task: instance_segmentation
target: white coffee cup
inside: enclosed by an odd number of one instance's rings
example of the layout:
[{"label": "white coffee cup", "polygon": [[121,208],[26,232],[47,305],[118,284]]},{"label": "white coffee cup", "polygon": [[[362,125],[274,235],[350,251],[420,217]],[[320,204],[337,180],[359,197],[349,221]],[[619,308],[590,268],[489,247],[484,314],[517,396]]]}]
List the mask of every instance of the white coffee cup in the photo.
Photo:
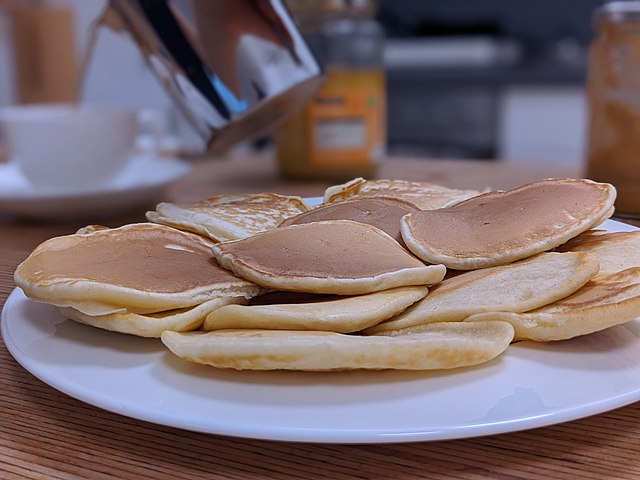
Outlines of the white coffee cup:
[{"label": "white coffee cup", "polygon": [[33,187],[44,190],[88,190],[109,184],[127,166],[133,155],[137,130],[137,118],[135,110],[113,107],[64,104],[33,104],[7,107],[0,109],[0,127],[9,153],[10,161],[14,161]]}]

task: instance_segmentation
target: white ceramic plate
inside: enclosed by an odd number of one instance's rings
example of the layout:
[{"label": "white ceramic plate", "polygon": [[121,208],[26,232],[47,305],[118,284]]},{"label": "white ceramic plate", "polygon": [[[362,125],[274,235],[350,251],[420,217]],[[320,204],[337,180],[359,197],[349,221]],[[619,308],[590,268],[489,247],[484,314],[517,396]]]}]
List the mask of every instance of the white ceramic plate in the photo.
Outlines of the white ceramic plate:
[{"label": "white ceramic plate", "polygon": [[147,156],[139,156],[109,185],[89,190],[50,192],[35,190],[23,176],[16,165],[10,162],[0,165],[0,212],[44,219],[54,219],[99,218],[131,210],[142,205],[151,204],[160,198],[167,187],[186,175],[190,170],[189,164],[185,161],[173,158],[158,158]]},{"label": "white ceramic plate", "polygon": [[[356,443],[398,442],[452,439],[509,432],[559,423],[607,411],[640,400],[640,320],[572,340],[545,344],[523,342],[513,345],[499,358],[478,367],[439,372],[364,371],[321,373],[228,371],[189,363],[174,356],[163,347],[159,340],[140,338],[104,331],[63,319],[54,308],[28,300],[17,288],[8,299],[2,313],[2,334],[9,351],[31,373],[60,391],[93,405],[131,417],[190,430],[243,437],[292,441]],[[604,227],[614,231],[634,229],[609,220]]]}]

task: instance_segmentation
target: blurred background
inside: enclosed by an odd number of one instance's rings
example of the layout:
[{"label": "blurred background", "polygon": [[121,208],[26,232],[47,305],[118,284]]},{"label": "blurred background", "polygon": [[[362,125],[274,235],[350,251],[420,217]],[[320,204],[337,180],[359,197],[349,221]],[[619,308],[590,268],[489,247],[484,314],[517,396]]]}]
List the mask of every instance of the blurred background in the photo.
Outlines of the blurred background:
[{"label": "blurred background", "polygon": [[[388,102],[388,154],[438,158],[469,158],[498,159],[511,162],[546,162],[576,164],[583,162],[585,151],[586,110],[584,89],[588,46],[594,35],[591,20],[594,9],[604,2],[595,0],[539,0],[535,2],[506,0],[379,0],[376,17],[386,33],[384,56]],[[81,96],[81,101],[132,106],[162,116],[166,124],[168,146],[188,153],[199,150],[198,140],[146,66],[135,45],[110,31],[100,31],[86,74]],[[20,91],[16,78],[26,67],[23,63],[38,60],[17,55],[16,40],[22,33],[12,25],[17,9],[24,5],[59,7],[69,12],[70,23],[58,22],[55,38],[69,38],[69,47],[51,45],[51,48],[68,48],[70,61],[76,69],[89,40],[90,26],[103,9],[105,0],[73,0],[31,1],[0,0],[0,106],[26,101],[29,92]],[[247,148],[269,148],[269,138],[249,144]]]}]

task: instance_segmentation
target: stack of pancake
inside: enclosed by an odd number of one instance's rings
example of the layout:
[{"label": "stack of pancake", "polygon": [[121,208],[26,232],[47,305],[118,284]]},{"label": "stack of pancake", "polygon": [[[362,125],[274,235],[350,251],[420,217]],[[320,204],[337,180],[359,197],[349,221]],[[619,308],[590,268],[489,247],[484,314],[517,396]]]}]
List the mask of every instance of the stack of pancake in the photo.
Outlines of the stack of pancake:
[{"label": "stack of pancake", "polygon": [[66,317],[98,327],[136,335],[159,337],[173,353],[188,360],[223,368],[317,370],[370,369],[442,369],[475,365],[496,358],[516,340],[552,341],[587,334],[632,320],[640,314],[640,232],[614,233],[592,230],[612,214],[616,191],[611,185],[576,179],[549,179],[506,191],[479,192],[410,181],[356,179],[327,189],[322,205],[311,207],[300,198],[269,194],[218,196],[190,205],[161,204],[146,216],[152,222],[109,229],[92,227],[42,243],[16,270],[15,280],[30,298],[56,305]]},{"label": "stack of pancake", "polygon": [[232,274],[211,261],[211,242],[202,237],[161,225],[140,223],[113,229],[84,229],[82,233],[50,239],[39,245],[25,261],[19,265],[14,275],[16,282],[30,298],[57,306],[66,317],[91,325],[115,331],[148,337],[159,337],[165,330],[186,331],[200,327],[206,314],[228,303],[246,303],[251,297],[262,293],[263,289]]}]

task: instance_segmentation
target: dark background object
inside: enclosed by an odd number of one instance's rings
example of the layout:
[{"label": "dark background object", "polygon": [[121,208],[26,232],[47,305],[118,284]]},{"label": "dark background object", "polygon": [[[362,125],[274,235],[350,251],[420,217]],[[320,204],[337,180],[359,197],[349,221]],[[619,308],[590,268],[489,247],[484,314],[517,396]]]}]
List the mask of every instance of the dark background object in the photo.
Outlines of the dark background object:
[{"label": "dark background object", "polygon": [[386,68],[388,91],[388,149],[390,153],[425,154],[433,157],[496,158],[500,93],[506,88],[525,85],[564,86],[581,86],[585,81],[588,46],[594,34],[591,19],[594,10],[604,2],[597,0],[538,0],[534,2],[515,0],[381,0],[378,19],[386,30],[388,43]]}]

